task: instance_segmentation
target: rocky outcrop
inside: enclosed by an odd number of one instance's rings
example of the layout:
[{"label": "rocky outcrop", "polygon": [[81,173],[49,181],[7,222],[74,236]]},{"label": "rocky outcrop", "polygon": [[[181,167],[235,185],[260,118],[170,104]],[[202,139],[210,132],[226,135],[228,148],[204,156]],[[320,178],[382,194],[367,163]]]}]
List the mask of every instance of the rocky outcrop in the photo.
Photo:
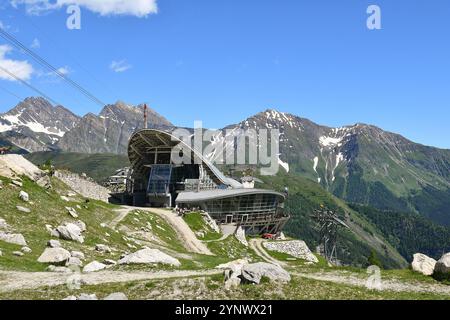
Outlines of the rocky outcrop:
[{"label": "rocky outcrop", "polygon": [[304,260],[311,263],[319,263],[318,259],[310,250],[304,241],[298,240],[294,240],[290,241],[277,241],[263,242],[263,246],[268,250],[279,252],[283,253],[288,254],[296,258]]},{"label": "rocky outcrop", "polygon": [[259,284],[264,276],[265,277],[274,282],[289,282],[291,278],[288,272],[278,265],[262,262],[250,264],[247,259],[240,259],[225,264],[221,264],[215,268],[224,270],[225,278],[225,289],[229,290],[237,286],[242,283],[250,283]]},{"label": "rocky outcrop", "polygon": [[245,229],[240,226],[239,226],[236,231],[235,234],[236,239],[242,244],[247,247],[249,245],[246,238]]},{"label": "rocky outcrop", "polygon": [[290,282],[291,278],[288,272],[279,266],[273,264],[262,262],[246,265],[242,269],[242,273],[241,277],[243,281],[251,283],[259,284],[262,278],[265,277],[269,279],[273,282]]},{"label": "rocky outcrop", "polygon": [[433,274],[435,268],[436,262],[436,260],[425,255],[420,253],[417,253],[413,255],[413,261],[411,264],[412,270],[428,276]]},{"label": "rocky outcrop", "polygon": [[65,183],[72,189],[76,192],[84,197],[101,201],[108,202],[109,196],[109,190],[99,185],[92,180],[88,178],[84,178],[76,173],[72,173],[67,171],[59,171],[59,170],[55,172],[55,176]]},{"label": "rocky outcrop", "polygon": [[73,223],[67,223],[67,224],[57,227],[56,230],[59,236],[59,238],[66,240],[79,242],[80,243],[84,243],[84,237],[80,234],[82,234],[82,229],[77,225]]},{"label": "rocky outcrop", "polygon": [[88,264],[83,268],[83,272],[86,273],[94,272],[102,270],[106,268],[108,266],[104,264],[97,261],[94,261]]},{"label": "rocky outcrop", "polygon": [[38,259],[38,262],[42,263],[46,263],[56,265],[65,265],[71,256],[70,252],[62,248],[47,248],[41,255]]},{"label": "rocky outcrop", "polygon": [[444,275],[450,277],[450,253],[446,253],[437,261],[435,266],[434,273]]},{"label": "rocky outcrop", "polygon": [[27,243],[23,235],[22,234],[18,234],[5,232],[0,232],[0,241],[3,241],[7,243],[14,244],[22,246],[27,246]]},{"label": "rocky outcrop", "polygon": [[118,264],[165,264],[175,266],[180,266],[181,264],[179,260],[168,255],[157,249],[144,248],[144,249],[138,251],[134,253],[127,255],[118,261]]}]

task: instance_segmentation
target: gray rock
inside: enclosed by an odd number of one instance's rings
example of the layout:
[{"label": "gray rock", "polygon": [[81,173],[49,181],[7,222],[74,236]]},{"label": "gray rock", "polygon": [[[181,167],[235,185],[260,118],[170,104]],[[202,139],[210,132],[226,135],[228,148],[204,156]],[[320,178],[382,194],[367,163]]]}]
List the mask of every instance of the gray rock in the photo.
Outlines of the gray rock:
[{"label": "gray rock", "polygon": [[83,294],[85,293],[81,294],[78,298],[79,301],[91,301],[98,300],[97,296],[94,294],[88,295],[90,294]]},{"label": "gray rock", "polygon": [[0,232],[0,241],[3,241],[12,244],[14,244],[22,246],[27,246],[27,243],[23,235],[21,234],[15,234],[3,232]]},{"label": "gray rock", "polygon": [[80,228],[81,232],[85,232],[87,229],[86,225],[83,221],[79,220],[74,223],[74,224],[78,226]]},{"label": "gray rock", "polygon": [[76,296],[72,296],[74,295],[70,296],[69,296],[63,299],[63,300],[72,301],[76,301],[77,300]]},{"label": "gray rock", "polygon": [[29,202],[29,195],[28,193],[24,191],[20,191],[19,196],[20,199],[25,202]]},{"label": "gray rock", "polygon": [[236,231],[235,234],[236,239],[242,244],[247,247],[248,247],[248,243],[246,238],[245,229],[240,226],[239,226]]},{"label": "gray rock", "polygon": [[24,253],[19,251],[15,251],[11,253],[14,255],[20,257],[24,256]]},{"label": "gray rock", "polygon": [[79,258],[71,257],[70,257],[66,263],[67,268],[68,267],[71,266],[75,266],[80,267],[84,264],[82,262]]},{"label": "gray rock", "polygon": [[3,254],[1,250],[0,251],[0,257],[4,255]]},{"label": "gray rock", "polygon": [[436,263],[436,260],[425,255],[420,253],[416,253],[413,257],[414,257],[413,261],[411,265],[412,269],[417,272],[421,273],[428,276],[432,275],[434,271]]},{"label": "gray rock", "polygon": [[279,266],[268,263],[262,262],[251,264],[243,266],[241,278],[246,282],[258,284],[260,283],[262,277],[268,277],[271,281],[276,282],[289,282],[291,279],[290,274],[285,270]]},{"label": "gray rock", "polygon": [[134,253],[127,255],[123,258],[118,261],[118,265],[127,264],[153,264],[158,263],[170,265],[175,266],[180,266],[181,264],[178,259],[172,257],[168,255],[157,249],[144,248],[144,249],[138,251]]},{"label": "gray rock", "polygon": [[47,246],[51,248],[59,248],[63,246],[61,244],[60,241],[56,240],[50,240],[47,242]]},{"label": "gray rock", "polygon": [[12,180],[12,184],[19,187],[23,187],[23,183],[21,181],[17,180]]},{"label": "gray rock", "polygon": [[84,243],[84,237],[81,235],[82,231],[78,225],[71,223],[67,223],[66,225],[57,227],[57,232],[59,233],[59,237],[65,240],[74,241],[81,243]]},{"label": "gray rock", "polygon": [[74,218],[78,218],[78,215],[75,209],[71,207],[65,207],[65,208],[71,217],[72,216]]},{"label": "gray rock", "polygon": [[71,254],[72,257],[77,258],[81,260],[84,260],[85,258],[85,257],[84,253],[83,253],[79,251],[72,251]]},{"label": "gray rock", "polygon": [[450,253],[446,253],[438,260],[435,266],[434,272],[436,273],[443,274],[449,274],[450,276]]},{"label": "gray rock", "polygon": [[31,209],[21,206],[16,206],[16,209],[21,212],[26,213],[31,213]]},{"label": "gray rock", "polygon": [[294,240],[290,241],[269,241],[263,242],[263,246],[267,249],[273,251],[284,253],[288,254],[294,257],[310,262],[315,263],[319,263],[318,259],[310,250],[304,241],[298,240]]},{"label": "gray rock", "polygon": [[106,245],[102,244],[97,244],[95,248],[96,251],[104,253],[110,253],[112,252],[111,248]]},{"label": "gray rock", "polygon": [[65,196],[61,196],[61,198],[60,196],[61,200],[68,202],[71,200],[69,198]]},{"label": "gray rock", "polygon": [[109,259],[105,259],[103,262],[104,264],[109,266],[116,265],[117,263],[116,261]]},{"label": "gray rock", "polygon": [[83,272],[86,273],[94,272],[102,270],[106,268],[107,266],[104,264],[97,261],[94,261],[88,264],[83,268]]},{"label": "gray rock", "polygon": [[128,300],[127,296],[125,294],[121,292],[116,292],[118,293],[113,293],[104,298],[103,300]]},{"label": "gray rock", "polygon": [[64,265],[71,256],[69,251],[66,250],[62,248],[46,248],[39,258],[38,257],[38,262],[43,263],[62,265]]},{"label": "gray rock", "polygon": [[32,251],[33,250],[28,247],[22,247],[21,251],[24,253],[31,253]]}]

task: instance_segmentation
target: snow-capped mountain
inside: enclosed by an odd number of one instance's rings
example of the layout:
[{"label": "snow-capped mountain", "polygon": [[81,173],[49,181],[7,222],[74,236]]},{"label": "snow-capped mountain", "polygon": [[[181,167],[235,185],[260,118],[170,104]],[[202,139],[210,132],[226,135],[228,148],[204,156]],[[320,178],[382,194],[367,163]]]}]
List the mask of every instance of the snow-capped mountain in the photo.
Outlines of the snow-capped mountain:
[{"label": "snow-capped mountain", "polygon": [[[384,209],[395,209],[401,211],[415,211],[423,213],[438,222],[450,225],[450,216],[448,210],[450,203],[450,151],[421,145],[413,142],[397,134],[385,131],[377,127],[364,124],[358,124],[336,128],[322,126],[294,115],[273,110],[265,110],[235,125],[227,126],[229,134],[234,134],[237,128],[246,129],[251,128],[255,130],[277,128],[280,132],[280,149],[279,162],[285,171],[303,176],[316,182],[337,196],[351,202],[367,204]],[[226,141],[226,137],[221,138]]]},{"label": "snow-capped mountain", "polygon": [[19,147],[31,152],[36,151],[44,151],[53,149],[60,139],[69,131],[75,127],[80,118],[62,106],[54,106],[46,100],[42,98],[27,98],[5,114],[0,115],[0,134],[2,138],[11,142]]}]

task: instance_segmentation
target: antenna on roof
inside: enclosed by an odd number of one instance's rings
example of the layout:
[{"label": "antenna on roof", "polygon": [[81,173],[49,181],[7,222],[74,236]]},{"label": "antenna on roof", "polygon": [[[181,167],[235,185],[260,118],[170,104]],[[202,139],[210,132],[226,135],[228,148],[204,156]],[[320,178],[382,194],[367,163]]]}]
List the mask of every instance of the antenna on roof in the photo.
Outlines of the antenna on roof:
[{"label": "antenna on roof", "polygon": [[148,111],[147,104],[144,104],[144,129],[147,129],[148,127],[148,122],[147,124],[148,120],[147,122],[148,118]]}]

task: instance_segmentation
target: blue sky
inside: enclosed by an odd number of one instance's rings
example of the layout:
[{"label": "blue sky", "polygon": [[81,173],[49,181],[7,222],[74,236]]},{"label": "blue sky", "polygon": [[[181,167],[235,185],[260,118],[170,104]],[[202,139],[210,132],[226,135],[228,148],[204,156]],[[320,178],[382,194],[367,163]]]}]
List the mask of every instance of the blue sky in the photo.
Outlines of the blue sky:
[{"label": "blue sky", "polygon": [[[92,6],[82,6],[81,30],[66,29],[67,14],[64,5],[33,14],[21,3],[29,0],[16,0],[15,9],[9,0],[1,0],[0,21],[5,28],[22,42],[32,48],[53,65],[59,68],[103,101],[110,103],[121,100],[134,104],[145,102],[177,125],[193,126],[194,120],[202,120],[205,127],[218,128],[234,123],[262,110],[273,108],[305,117],[320,124],[338,126],[360,122],[373,124],[421,143],[450,149],[450,49],[449,34],[450,4],[449,0],[419,1],[309,0],[263,0],[157,0],[158,13],[140,6],[135,13],[120,15]],[[26,59],[34,71],[22,74],[35,86],[79,115],[99,112],[101,108],[39,66],[29,57],[17,50],[5,51],[5,41],[0,37],[0,59],[23,63]],[[37,95],[17,82],[0,79],[0,112],[9,111],[22,97]],[[382,30],[367,30],[367,7],[371,4],[379,5],[382,12]],[[58,0],[85,4],[96,1],[84,0]],[[136,0],[141,4],[155,4],[153,0]],[[140,17],[142,12],[150,12],[146,17]]]}]

